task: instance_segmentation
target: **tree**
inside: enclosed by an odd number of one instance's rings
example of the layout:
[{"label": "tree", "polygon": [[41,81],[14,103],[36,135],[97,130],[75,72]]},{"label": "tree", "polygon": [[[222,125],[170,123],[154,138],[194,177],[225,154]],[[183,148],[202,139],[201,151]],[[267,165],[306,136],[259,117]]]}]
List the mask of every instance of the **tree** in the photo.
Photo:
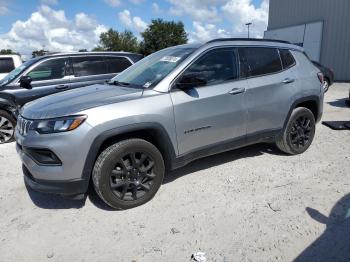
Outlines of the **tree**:
[{"label": "tree", "polygon": [[79,52],[88,52],[88,50],[86,49],[80,49]]},{"label": "tree", "polygon": [[139,50],[139,44],[136,37],[135,37],[131,31],[129,31],[119,32],[111,28],[106,32],[105,32],[100,35],[100,45],[93,49],[93,51],[119,51],[134,52],[138,52]]},{"label": "tree", "polygon": [[10,49],[2,49],[1,51],[0,49],[0,54],[3,55],[18,54],[14,52]]},{"label": "tree", "polygon": [[46,55],[46,54],[50,52],[42,49],[40,50],[36,50],[32,52],[32,57],[34,58],[40,56]]},{"label": "tree", "polygon": [[148,27],[142,34],[143,40],[141,44],[141,52],[145,55],[152,53],[164,48],[176,45],[183,44],[187,43],[188,39],[184,28],[184,24],[181,22],[168,21],[164,21],[161,19],[152,20],[152,22]]}]

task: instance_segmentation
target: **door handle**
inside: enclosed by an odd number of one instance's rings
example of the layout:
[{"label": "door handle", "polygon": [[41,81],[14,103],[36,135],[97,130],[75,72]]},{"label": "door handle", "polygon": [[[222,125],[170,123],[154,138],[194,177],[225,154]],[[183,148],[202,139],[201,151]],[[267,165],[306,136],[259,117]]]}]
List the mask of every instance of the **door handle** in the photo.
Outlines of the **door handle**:
[{"label": "door handle", "polygon": [[61,90],[66,89],[70,86],[66,85],[62,84],[63,85],[59,85],[55,87],[56,89]]},{"label": "door handle", "polygon": [[283,80],[282,83],[286,84],[291,83],[292,83],[296,80],[289,78],[287,78]]},{"label": "door handle", "polygon": [[234,88],[230,91],[229,92],[230,95],[234,95],[242,93],[243,93],[247,90],[244,88]]}]

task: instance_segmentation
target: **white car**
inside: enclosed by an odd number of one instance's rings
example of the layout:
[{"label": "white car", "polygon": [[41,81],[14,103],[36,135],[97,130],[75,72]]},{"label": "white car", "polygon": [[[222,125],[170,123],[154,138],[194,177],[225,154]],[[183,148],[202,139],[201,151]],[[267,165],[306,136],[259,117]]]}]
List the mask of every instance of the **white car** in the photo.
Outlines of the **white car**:
[{"label": "white car", "polygon": [[15,54],[13,55],[0,55],[0,80],[3,78],[10,72],[14,69],[22,64],[22,60],[20,56]]}]

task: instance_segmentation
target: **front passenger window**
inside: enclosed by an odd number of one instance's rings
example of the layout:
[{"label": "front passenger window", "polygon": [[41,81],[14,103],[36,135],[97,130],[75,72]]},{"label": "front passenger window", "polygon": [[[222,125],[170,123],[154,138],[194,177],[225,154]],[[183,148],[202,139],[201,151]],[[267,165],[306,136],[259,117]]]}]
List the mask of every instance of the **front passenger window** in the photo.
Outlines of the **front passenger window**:
[{"label": "front passenger window", "polygon": [[57,59],[51,59],[43,62],[38,65],[26,75],[29,76],[32,78],[32,81],[42,81],[47,80],[62,79],[66,74],[67,63],[67,59],[65,58],[59,58]]},{"label": "front passenger window", "polygon": [[222,48],[220,49],[212,50],[207,53],[200,58],[189,67],[184,74],[184,76],[199,76],[205,81],[206,85],[210,85],[217,84],[236,79],[238,78],[238,71],[235,53],[233,48]]}]

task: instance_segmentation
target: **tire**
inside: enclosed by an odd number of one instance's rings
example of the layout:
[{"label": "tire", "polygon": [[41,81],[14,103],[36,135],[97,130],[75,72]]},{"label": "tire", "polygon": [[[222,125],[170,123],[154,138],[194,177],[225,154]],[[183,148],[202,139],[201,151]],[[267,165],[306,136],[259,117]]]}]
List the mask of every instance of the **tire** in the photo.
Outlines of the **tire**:
[{"label": "tire", "polygon": [[324,86],[323,84],[324,92],[325,94],[329,89],[330,85],[330,81],[326,78],[324,80]]},{"label": "tire", "polygon": [[110,146],[101,153],[96,160],[92,174],[92,180],[96,192],[103,201],[112,208],[119,209],[129,209],[144,204],[153,198],[161,185],[164,177],[165,167],[163,158],[159,150],[152,144],[142,139],[127,139],[119,142]]},{"label": "tire", "polygon": [[3,110],[0,110],[0,144],[7,143],[14,141],[14,133],[16,125],[16,121],[14,117],[8,112]]},{"label": "tire", "polygon": [[277,138],[276,143],[277,147],[283,152],[292,155],[300,154],[304,152],[308,149],[312,142],[315,134],[315,118],[313,114],[309,109],[303,107],[299,107],[294,109],[289,119],[287,124],[284,129],[282,135]]}]

